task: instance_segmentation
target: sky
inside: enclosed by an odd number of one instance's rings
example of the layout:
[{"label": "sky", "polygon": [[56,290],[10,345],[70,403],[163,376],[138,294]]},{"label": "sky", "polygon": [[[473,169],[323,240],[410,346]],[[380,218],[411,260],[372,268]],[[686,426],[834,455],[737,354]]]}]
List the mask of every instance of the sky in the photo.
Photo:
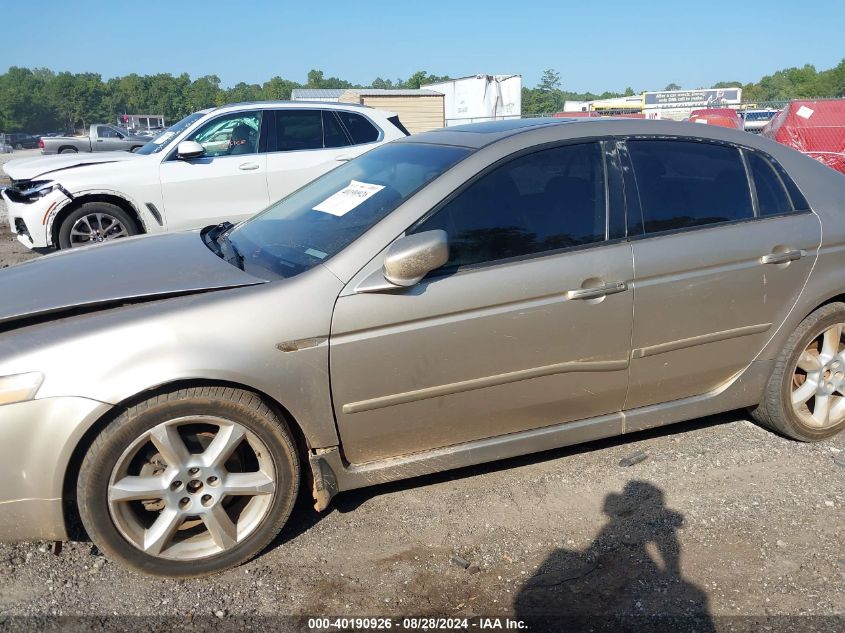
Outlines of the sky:
[{"label": "sky", "polygon": [[418,70],[455,77],[478,74],[522,74],[525,86],[534,87],[547,67],[559,71],[563,90],[586,91],[658,90],[673,82],[685,88],[708,87],[718,81],[753,81],[782,68],[814,64],[819,71],[836,65],[845,55],[845,0],[528,0],[324,0],[320,2],[277,0],[0,0],[0,12],[7,27],[0,34],[0,73],[10,66],[46,67],[56,71],[97,72],[107,78],[131,73],[188,72],[192,78],[215,73],[225,88],[240,82],[261,83],[276,75],[304,83],[310,68],[366,86],[375,78],[406,78]]}]

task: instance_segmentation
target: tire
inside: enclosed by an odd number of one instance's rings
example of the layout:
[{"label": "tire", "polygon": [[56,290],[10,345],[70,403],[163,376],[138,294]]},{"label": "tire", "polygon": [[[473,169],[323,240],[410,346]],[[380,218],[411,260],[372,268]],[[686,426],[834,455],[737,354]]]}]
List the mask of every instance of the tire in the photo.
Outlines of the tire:
[{"label": "tire", "polygon": [[[776,361],[774,370],[767,384],[762,402],[751,414],[760,424],[793,439],[806,442],[820,441],[834,436],[845,428],[845,413],[839,414],[836,408],[838,403],[845,407],[845,316],[845,303],[837,302],[820,307],[803,320],[789,338]],[[823,401],[831,412],[825,423],[816,418],[825,418]],[[811,394],[808,400],[803,401],[807,392]],[[828,353],[834,348],[836,357]],[[794,400],[804,403],[793,405]],[[798,392],[803,385],[804,391]]]},{"label": "tire", "polygon": [[16,150],[20,150],[24,149],[23,145],[21,144],[17,144],[15,147]]},{"label": "tire", "polygon": [[[62,220],[58,230],[57,242],[60,249],[64,249],[94,244],[105,241],[136,235],[140,232],[133,218],[123,209],[113,204],[105,202],[88,202],[73,211]],[[87,238],[80,233],[89,233]]]},{"label": "tire", "polygon": [[[290,516],[299,489],[300,465],[293,438],[284,421],[274,414],[256,394],[234,388],[209,386],[178,390],[155,396],[125,410],[96,438],[84,457],[77,484],[78,507],[85,529],[95,544],[109,557],[145,574],[174,578],[201,577],[245,563],[268,545],[277,535]],[[205,446],[190,443],[191,434],[186,430],[205,429],[209,424],[179,421],[216,419],[220,424],[215,438],[225,437],[223,423],[242,428],[244,439],[232,450],[223,470],[215,470],[204,461],[214,438],[206,438]],[[272,492],[268,492],[267,475],[261,481],[262,491],[251,496],[242,491],[236,496],[223,493],[204,509],[206,493],[213,491],[210,473],[218,472],[220,490],[228,488],[234,474],[254,478],[272,471],[274,482]],[[171,499],[116,501],[110,497],[130,488],[122,463],[139,470],[145,481],[163,481],[161,493]],[[170,453],[152,442],[152,436],[172,438],[160,429],[180,429],[176,437],[192,450],[180,469],[169,462]],[[187,500],[193,505],[181,510],[182,519],[160,551],[156,552],[162,539],[155,540],[157,520],[166,523],[176,510],[174,504]],[[227,533],[237,536],[224,547],[207,526],[207,521],[223,511],[237,527]],[[250,466],[243,450],[252,451],[260,444],[262,454],[252,456],[257,461]],[[144,518],[141,532],[131,532],[133,519]],[[158,451],[147,465],[137,461],[138,455],[150,457],[149,450]],[[201,464],[200,473],[189,474],[189,464]],[[147,442],[147,449],[132,457],[134,448]],[[261,508],[261,514],[249,514],[249,508]],[[240,515],[231,515],[243,505]],[[223,533],[220,523],[216,534]],[[239,463],[244,468],[234,472]],[[200,489],[191,486],[199,481]],[[201,431],[195,439],[204,438]],[[258,463],[258,472],[251,470]]]},{"label": "tire", "polygon": [[59,150],[58,154],[77,153],[78,153],[78,150],[74,148],[67,148],[67,147]]}]

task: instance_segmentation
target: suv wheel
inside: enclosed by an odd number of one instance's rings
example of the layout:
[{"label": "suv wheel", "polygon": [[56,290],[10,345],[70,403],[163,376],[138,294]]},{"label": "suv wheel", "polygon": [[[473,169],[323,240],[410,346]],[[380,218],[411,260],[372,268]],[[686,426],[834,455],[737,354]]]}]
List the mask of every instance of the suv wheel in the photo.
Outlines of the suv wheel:
[{"label": "suv wheel", "polygon": [[82,205],[62,220],[58,233],[58,247],[63,249],[87,246],[124,237],[128,237],[139,233],[137,226],[128,213],[116,205],[104,202],[89,202]]},{"label": "suv wheel", "polygon": [[142,402],[126,410],[97,437],[84,458],[77,486],[79,512],[89,536],[106,555],[147,574],[172,577],[195,577],[217,572],[249,560],[272,541],[289,517],[298,492],[300,475],[298,458],[289,428],[255,394],[225,387],[199,387],[170,392]]},{"label": "suv wheel", "polygon": [[845,428],[845,303],[833,303],[822,307],[805,318],[792,335],[778,358],[764,395],[764,400],[753,413],[756,420],[772,429],[794,439],[802,441],[819,441],[833,436]]}]

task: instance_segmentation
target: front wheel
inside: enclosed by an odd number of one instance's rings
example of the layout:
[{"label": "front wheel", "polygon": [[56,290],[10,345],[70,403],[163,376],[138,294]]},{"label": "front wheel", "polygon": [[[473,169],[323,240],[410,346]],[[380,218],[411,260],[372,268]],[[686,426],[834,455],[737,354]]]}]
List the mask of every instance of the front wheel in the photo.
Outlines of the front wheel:
[{"label": "front wheel", "polygon": [[829,438],[845,429],[845,303],[836,302],[821,307],[804,319],[788,340],[776,363],[765,392],[763,401],[753,412],[755,419],[762,424],[791,438],[802,441],[817,441]]},{"label": "front wheel", "polygon": [[246,562],[272,541],[289,517],[299,488],[299,463],[292,436],[285,423],[254,394],[236,389],[220,387],[199,387],[165,393],[127,409],[98,436],[83,460],[77,487],[80,514],[89,536],[106,555],[147,574],[171,577],[196,577],[213,573]]},{"label": "front wheel", "polygon": [[102,242],[135,235],[139,233],[137,226],[128,213],[116,205],[104,202],[90,202],[82,205],[63,219],[60,225],[58,235],[58,246],[62,249],[93,245]]}]

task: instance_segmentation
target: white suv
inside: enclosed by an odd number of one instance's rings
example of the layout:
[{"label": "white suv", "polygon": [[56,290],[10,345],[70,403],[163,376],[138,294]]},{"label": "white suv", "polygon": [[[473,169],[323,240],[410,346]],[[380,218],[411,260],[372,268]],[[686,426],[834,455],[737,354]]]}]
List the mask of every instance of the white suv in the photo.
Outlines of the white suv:
[{"label": "white suv", "polygon": [[258,102],[229,105],[192,114],[165,130],[134,153],[122,152],[65,155],[8,161],[3,169],[13,181],[3,192],[13,233],[27,247],[71,248],[136,234],[198,228],[225,221],[236,223],[251,216],[324,173],[374,147],[408,134],[395,114],[348,103]]}]

